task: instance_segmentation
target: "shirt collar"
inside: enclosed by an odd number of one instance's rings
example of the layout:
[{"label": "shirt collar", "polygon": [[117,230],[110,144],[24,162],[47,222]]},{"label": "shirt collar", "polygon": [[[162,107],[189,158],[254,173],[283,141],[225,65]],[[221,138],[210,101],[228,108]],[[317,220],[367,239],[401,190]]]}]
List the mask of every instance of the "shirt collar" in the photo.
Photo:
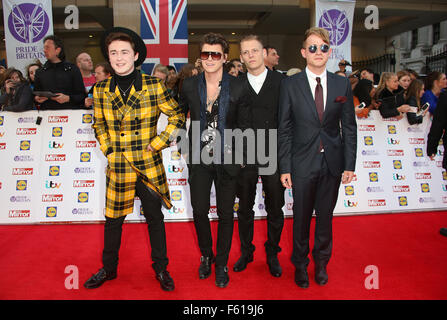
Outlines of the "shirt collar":
[{"label": "shirt collar", "polygon": [[268,70],[266,67],[263,72],[260,74],[256,76],[248,72],[247,73],[247,77],[251,80],[259,81],[260,80],[264,79],[266,77]]},{"label": "shirt collar", "polygon": [[327,73],[326,67],[324,70],[320,75],[318,75],[312,72],[306,66],[306,72],[307,76],[311,78],[316,81],[316,77],[320,77],[320,78],[322,81],[326,79]]}]

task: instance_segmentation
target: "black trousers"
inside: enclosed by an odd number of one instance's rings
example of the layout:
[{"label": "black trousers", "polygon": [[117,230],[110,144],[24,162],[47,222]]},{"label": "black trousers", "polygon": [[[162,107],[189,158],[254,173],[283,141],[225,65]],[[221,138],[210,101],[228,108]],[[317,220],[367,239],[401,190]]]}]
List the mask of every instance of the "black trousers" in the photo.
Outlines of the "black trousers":
[{"label": "black trousers", "polygon": [[[239,199],[238,220],[240,242],[242,255],[246,256],[252,253],[255,249],[253,244],[254,220],[255,213],[253,209],[256,195],[258,178],[258,170],[257,166],[247,166],[242,169],[238,179],[238,191],[237,195]],[[284,196],[285,188],[281,185],[280,176],[277,171],[274,175],[261,175],[263,189],[265,196],[265,208],[267,212],[267,240],[264,245],[267,253],[267,257],[276,256],[281,250],[279,244],[284,223],[284,214],[282,209],[285,203]]]},{"label": "black trousers", "polygon": [[319,160],[311,164],[309,171],[309,175],[304,178],[292,175],[292,187],[294,203],[293,208],[293,250],[291,259],[296,268],[305,268],[309,263],[308,255],[309,253],[309,238],[311,219],[315,208],[316,220],[314,247],[312,253],[315,263],[326,265],[329,261],[332,251],[332,222],[333,212],[337,200],[339,187],[341,182],[341,176],[334,177],[329,171],[324,153],[319,153]]},{"label": "black trousers", "polygon": [[[156,273],[159,273],[166,269],[168,263],[166,243],[166,237],[164,221],[164,216],[161,210],[161,203],[159,199],[151,193],[139,178],[136,184],[136,195],[140,198],[143,208],[144,215],[147,223],[151,247],[151,257],[153,262],[152,266]],[[122,230],[122,226],[126,216],[116,218],[112,218],[106,217],[104,233],[103,266],[106,271],[116,271],[118,264],[118,258],[121,242]]]},{"label": "black trousers", "polygon": [[210,207],[210,195],[212,184],[214,181],[216,193],[216,201],[218,220],[218,229],[216,245],[216,266],[223,266],[227,265],[232,239],[234,223],[234,203],[236,194],[237,182],[236,178],[229,175],[225,170],[222,165],[189,165],[189,176],[188,181],[190,186],[191,204],[193,211],[194,222],[199,246],[202,256],[212,256],[213,252],[212,248],[213,244],[210,223],[208,215]]}]

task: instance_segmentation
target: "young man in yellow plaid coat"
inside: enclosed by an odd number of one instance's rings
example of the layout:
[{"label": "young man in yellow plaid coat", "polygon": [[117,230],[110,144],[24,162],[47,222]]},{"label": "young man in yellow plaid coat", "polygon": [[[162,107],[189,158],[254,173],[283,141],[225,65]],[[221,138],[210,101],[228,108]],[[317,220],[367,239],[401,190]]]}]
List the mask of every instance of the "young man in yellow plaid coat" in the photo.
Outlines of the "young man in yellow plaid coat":
[{"label": "young man in yellow plaid coat", "polygon": [[[161,153],[162,149],[169,146],[170,142],[176,138],[177,129],[183,126],[185,120],[183,112],[159,79],[141,73],[134,68],[141,64],[146,56],[146,48],[141,38],[129,29],[116,27],[106,32],[103,38],[103,47],[116,75],[96,84],[93,93],[95,122],[93,127],[101,149],[108,161],[106,181],[106,219],[104,236],[103,267],[84,284],[85,288],[97,288],[106,281],[116,278],[122,227],[126,215],[133,212],[135,194],[140,198],[148,227],[152,252],[153,267],[163,290],[170,291],[174,289],[174,283],[166,268],[168,263],[164,222],[161,207],[172,208]],[[162,133],[157,136],[157,123],[161,112],[168,116],[168,125]]]}]

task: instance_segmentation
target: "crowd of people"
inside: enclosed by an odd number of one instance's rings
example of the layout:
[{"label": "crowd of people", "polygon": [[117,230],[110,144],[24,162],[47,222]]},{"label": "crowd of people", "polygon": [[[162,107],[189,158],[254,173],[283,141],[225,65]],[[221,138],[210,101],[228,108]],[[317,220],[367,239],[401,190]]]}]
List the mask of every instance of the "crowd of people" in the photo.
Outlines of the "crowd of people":
[{"label": "crowd of people", "polygon": [[[94,84],[113,75],[113,70],[108,62],[100,62],[94,66],[91,56],[86,52],[79,53],[75,60],[75,65],[65,60],[63,41],[55,36],[50,36],[44,39],[44,51],[47,61],[44,65],[38,60],[26,66],[26,75],[14,67],[0,69],[0,83],[1,91],[0,102],[1,110],[5,111],[20,112],[29,110],[76,109],[90,109],[93,105],[92,97]],[[398,121],[406,116],[410,125],[421,123],[426,113],[434,114],[440,94],[447,88],[446,74],[437,71],[431,72],[422,80],[415,71],[408,69],[394,72],[385,72],[378,74],[368,68],[363,68],[349,73],[345,68],[353,65],[342,59],[339,63],[339,70],[334,73],[350,79],[354,97],[355,112],[358,118],[366,118],[371,110],[379,110],[383,118],[395,117]],[[187,62],[178,72],[174,66],[158,64],[153,68],[152,75],[161,79],[174,99],[178,101],[183,81],[187,78],[203,72],[200,57],[192,64]],[[264,48],[267,53],[264,63],[268,69],[278,71],[289,77],[302,71],[298,68],[291,68],[286,71],[276,70],[280,57],[276,48],[266,44]],[[224,64],[224,71],[235,77],[241,76],[247,72],[246,67],[239,59],[232,59]],[[45,96],[38,96],[42,91]]]},{"label": "crowd of people", "polygon": [[[200,44],[200,55],[194,64],[185,64],[178,73],[173,66],[155,65],[151,76],[137,70],[147,56],[147,48],[140,36],[126,28],[115,27],[105,32],[101,45],[106,62],[94,66],[91,58],[85,51],[76,56],[76,65],[65,60],[63,42],[52,35],[44,39],[45,64],[34,63],[27,68],[28,81],[18,69],[8,68],[2,75],[2,110],[13,111],[94,108],[94,122],[93,126],[101,150],[107,159],[103,266],[85,282],[84,287],[92,290],[117,277],[118,260],[123,222],[126,216],[133,212],[135,194],[140,198],[148,226],[154,271],[162,289],[168,291],[174,290],[174,282],[167,270],[168,263],[162,207],[172,208],[168,185],[160,152],[178,139],[177,130],[184,128],[186,116],[199,126],[199,136],[189,127],[186,139],[191,146],[188,153],[181,149],[188,166],[188,179],[197,241],[201,254],[198,272],[199,279],[208,278],[215,263],[215,285],[223,289],[229,282],[228,261],[233,233],[235,197],[239,198],[239,235],[241,242],[241,256],[233,267],[233,272],[242,272],[254,258],[253,232],[254,224],[254,204],[258,179],[262,179],[267,215],[267,240],[264,245],[268,270],[273,277],[281,277],[283,271],[278,259],[280,239],[284,223],[284,192],[286,188],[293,189],[293,246],[292,261],[295,266],[295,283],[302,288],[309,287],[308,265],[310,223],[314,210],[317,216],[312,256],[315,262],[315,283],[325,285],[328,281],[327,267],[332,253],[332,219],[340,185],[350,183],[354,177],[357,149],[357,129],[355,117],[368,117],[370,110],[378,109],[383,118],[404,119],[405,113],[410,124],[421,123],[426,112],[433,112],[436,131],[430,132],[428,156],[432,158],[445,128],[445,112],[441,113],[438,98],[444,111],[447,106],[447,95],[442,93],[447,86],[445,73],[432,72],[423,83],[413,71],[383,72],[375,85],[375,71],[366,68],[349,73],[345,68],[351,64],[344,60],[340,61],[338,74],[327,72],[326,65],[331,53],[329,34],[327,30],[315,27],[306,31],[300,53],[306,61],[306,70],[293,68],[285,72],[276,70],[280,57],[276,48],[265,45],[257,35],[245,36],[240,42],[240,59],[228,61],[229,43],[221,34],[207,33]],[[224,144],[227,129],[238,131],[249,129],[257,133],[272,129],[278,132],[275,150],[269,149],[269,139],[263,140],[256,135],[256,148],[277,152],[278,164],[270,173],[256,151],[255,163],[248,163],[244,156],[241,163],[226,161],[226,154],[236,154],[235,147]],[[215,183],[218,226],[216,247],[213,242],[209,218],[211,187]],[[168,116],[168,123],[161,133],[156,132],[160,112]],[[337,93],[335,100],[327,99],[329,88]],[[341,111],[324,113],[326,107]],[[220,144],[213,140],[218,135],[223,138]],[[426,101],[430,106],[424,110]],[[445,159],[442,167],[447,168]]]}]

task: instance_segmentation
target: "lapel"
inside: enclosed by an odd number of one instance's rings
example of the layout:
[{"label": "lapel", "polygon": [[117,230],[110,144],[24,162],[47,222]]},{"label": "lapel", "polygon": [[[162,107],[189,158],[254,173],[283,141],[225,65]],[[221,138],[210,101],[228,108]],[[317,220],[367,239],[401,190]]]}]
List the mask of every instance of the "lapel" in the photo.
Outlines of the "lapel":
[{"label": "lapel", "polygon": [[146,90],[142,90],[142,76],[140,72],[137,72],[136,78],[134,83],[129,93],[129,95],[125,104],[123,100],[115,80],[112,76],[109,85],[109,90],[106,94],[112,106],[113,112],[115,118],[120,121],[133,110],[141,107],[140,104],[141,98],[144,94]]},{"label": "lapel", "polygon": [[328,112],[333,106],[333,102],[335,101],[336,97],[336,90],[335,84],[336,86],[334,74],[332,73],[327,71],[327,96],[324,113],[323,116],[323,123],[326,119],[326,115],[330,112]]},{"label": "lapel", "polygon": [[267,68],[267,73],[266,78],[262,86],[260,91],[259,92],[258,96],[260,96],[265,93],[269,93],[272,81],[272,76],[273,78],[272,72],[276,72],[277,71],[272,71],[268,69]]},{"label": "lapel", "polygon": [[[298,84],[299,89],[301,90],[302,94],[306,101],[305,105],[307,105],[311,110],[312,108],[311,113],[312,113],[316,121],[320,122],[316,108],[316,106],[311,90],[310,85],[307,78],[307,74],[305,70],[303,70],[298,76],[297,78]],[[323,118],[324,120],[324,115]]]}]

